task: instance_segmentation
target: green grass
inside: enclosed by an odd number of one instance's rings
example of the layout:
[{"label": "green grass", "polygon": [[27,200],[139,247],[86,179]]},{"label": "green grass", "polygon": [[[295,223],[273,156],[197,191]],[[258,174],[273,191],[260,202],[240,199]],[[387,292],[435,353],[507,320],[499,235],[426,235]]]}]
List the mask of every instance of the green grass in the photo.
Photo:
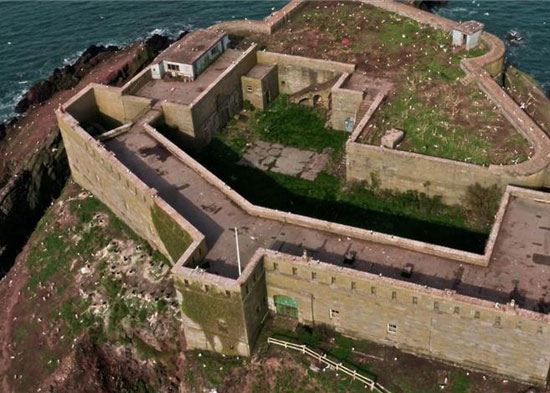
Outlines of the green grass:
[{"label": "green grass", "polygon": [[453,124],[445,114],[441,107],[428,106],[419,99],[414,90],[402,90],[391,100],[391,104],[382,105],[376,116],[378,126],[378,132],[367,139],[368,143],[379,144],[384,131],[390,128],[397,128],[405,131],[405,138],[399,149],[433,156],[488,166],[491,162],[490,154],[492,144],[480,135],[468,132],[461,127]]},{"label": "green grass", "polygon": [[330,148],[334,150],[342,150],[348,136],[345,132],[331,129],[325,127],[325,120],[321,114],[310,108],[290,102],[289,96],[281,95],[264,111],[260,111],[254,112],[249,124],[250,130],[265,141],[291,146],[306,150],[310,150],[321,152],[325,149]]},{"label": "green grass", "polygon": [[192,242],[192,238],[186,231],[182,229],[180,225],[162,209],[155,205],[151,210],[151,214],[154,225],[162,241],[171,257],[173,262],[175,263],[187,249]]}]

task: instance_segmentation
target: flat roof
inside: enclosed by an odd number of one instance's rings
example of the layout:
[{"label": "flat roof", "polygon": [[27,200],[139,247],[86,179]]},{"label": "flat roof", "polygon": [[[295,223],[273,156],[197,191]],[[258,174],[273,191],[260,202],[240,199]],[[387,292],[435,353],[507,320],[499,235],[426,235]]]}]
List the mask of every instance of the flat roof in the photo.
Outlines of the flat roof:
[{"label": "flat roof", "polygon": [[455,29],[467,35],[471,35],[477,33],[477,32],[482,30],[484,26],[484,24],[480,22],[473,20],[469,20],[471,21],[464,22],[459,24]]},{"label": "flat roof", "polygon": [[218,43],[221,39],[228,34],[211,29],[201,29],[188,34],[181,38],[160,54],[155,63],[162,61],[168,61],[186,64],[193,64],[205,53]]},{"label": "flat roof", "polygon": [[[132,131],[105,142],[106,148],[115,153],[116,157],[137,176],[149,186],[158,190],[160,196],[201,232],[205,235],[209,251],[204,260],[210,265],[206,270],[212,273],[231,278],[238,277],[233,228],[238,226],[241,257],[244,264],[248,263],[255,251],[261,247],[299,256],[307,249],[311,258],[343,267],[343,258],[348,250],[356,251],[356,262],[350,268],[438,289],[448,289],[467,296],[504,304],[514,299],[520,308],[541,312],[549,312],[550,297],[550,204],[524,197],[511,197],[498,234],[493,253],[488,267],[476,266],[441,257],[370,241],[340,236],[336,234],[249,215],[215,187],[209,183],[155,140],[143,132]],[[407,264],[414,265],[411,278],[403,278],[402,273]]]},{"label": "flat roof", "polygon": [[189,82],[185,82],[171,79],[154,79],[150,80],[133,93],[132,95],[153,99],[164,100],[185,105],[189,105],[204,91],[230,66],[240,57],[243,52],[238,50],[228,49],[220,56],[194,80]]},{"label": "flat roof", "polygon": [[276,67],[275,65],[267,64],[262,64],[258,63],[250,70],[246,76],[252,78],[257,79],[261,79],[265,77],[270,71]]}]

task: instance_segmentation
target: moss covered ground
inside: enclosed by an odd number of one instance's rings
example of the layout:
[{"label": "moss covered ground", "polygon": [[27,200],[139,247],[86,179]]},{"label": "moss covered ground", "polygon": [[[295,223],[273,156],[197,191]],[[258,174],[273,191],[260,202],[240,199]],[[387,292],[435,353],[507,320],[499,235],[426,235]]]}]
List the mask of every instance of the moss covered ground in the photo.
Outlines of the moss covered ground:
[{"label": "moss covered ground", "polygon": [[391,92],[374,116],[361,140],[366,143],[379,144],[383,134],[393,127],[405,130],[405,138],[399,149],[482,165],[497,164],[512,164],[526,160],[532,153],[528,143],[499,112],[474,83],[464,86],[461,81],[465,74],[460,67],[460,61],[465,58],[482,56],[488,49],[483,45],[470,51],[452,49],[450,34],[395,14],[361,3],[326,1],[321,3],[313,2],[294,14],[284,27],[270,37],[253,34],[243,38],[242,49],[254,41],[271,51],[295,55],[357,64],[357,72],[373,79],[382,80],[393,85]]},{"label": "moss covered ground", "polygon": [[[237,120],[233,120],[228,127],[195,157],[210,170],[251,202],[263,206],[400,236],[475,252],[483,252],[488,232],[492,223],[475,219],[477,212],[475,207],[469,208],[445,205],[439,197],[429,197],[423,193],[413,192],[400,193],[380,188],[376,178],[367,183],[349,185],[344,182],[341,159],[344,151],[343,141],[334,144],[333,130],[323,130],[316,134],[315,146],[330,146],[334,149],[328,167],[312,181],[241,165],[238,163],[248,146],[256,140],[265,138],[263,129],[279,119],[289,119],[288,113],[292,112],[292,124],[301,125],[316,115],[321,122],[323,115],[299,105],[286,103],[282,105],[277,100],[264,113],[251,113],[247,111]],[[304,138],[297,142],[289,142],[303,147],[307,146],[308,139]],[[278,143],[286,144],[283,131],[279,133]],[[299,135],[302,130],[298,127],[292,131]],[[295,119],[302,114],[307,120]],[[303,109],[299,112],[294,110],[296,106]]]}]

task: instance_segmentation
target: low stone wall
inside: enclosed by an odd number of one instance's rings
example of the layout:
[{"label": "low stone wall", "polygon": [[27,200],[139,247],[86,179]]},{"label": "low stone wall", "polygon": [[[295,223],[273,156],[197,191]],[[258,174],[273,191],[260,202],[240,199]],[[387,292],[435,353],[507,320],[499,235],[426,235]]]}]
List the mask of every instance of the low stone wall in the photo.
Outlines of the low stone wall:
[{"label": "low stone wall", "polygon": [[270,35],[283,26],[285,22],[289,20],[292,15],[306,5],[307,1],[297,0],[293,0],[280,10],[274,12],[262,21],[252,20],[242,20],[226,22],[215,25],[214,28],[233,34],[248,34],[253,33]]},{"label": "low stone wall", "polygon": [[457,294],[453,291],[443,291],[320,262],[264,250],[264,261],[269,309],[275,313],[274,296],[288,296],[298,303],[298,321],[312,325],[327,325],[347,336],[365,339],[396,347],[409,352],[475,369],[507,376],[521,381],[544,385],[550,364],[550,316],[520,309],[512,305],[499,305]]},{"label": "low stone wall", "polygon": [[375,232],[345,225],[290,213],[281,212],[276,210],[254,205],[240,195],[187,154],[151,127],[146,127],[146,132],[154,139],[190,168],[197,172],[201,177],[221,191],[231,200],[250,215],[264,218],[337,234],[346,237],[386,244],[454,260],[460,262],[483,266],[487,266],[490,256],[486,254],[482,255],[457,250],[449,248]]}]

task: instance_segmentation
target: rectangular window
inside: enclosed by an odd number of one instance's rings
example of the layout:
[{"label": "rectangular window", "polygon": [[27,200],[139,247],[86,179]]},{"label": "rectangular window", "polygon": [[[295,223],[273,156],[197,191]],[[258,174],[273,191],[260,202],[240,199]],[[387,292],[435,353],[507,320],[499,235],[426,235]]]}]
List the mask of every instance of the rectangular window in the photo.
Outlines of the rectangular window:
[{"label": "rectangular window", "polygon": [[330,309],[329,314],[330,319],[339,319],[339,311],[332,309]]},{"label": "rectangular window", "polygon": [[371,296],[376,296],[376,287],[371,287]]},{"label": "rectangular window", "polygon": [[317,274],[316,272],[312,272],[311,274],[311,278],[312,280],[316,280],[317,278]]},{"label": "rectangular window", "polygon": [[336,284],[336,277],[331,277],[331,284],[334,284],[332,285]]},{"label": "rectangular window", "polygon": [[474,319],[480,319],[480,313],[479,311],[475,311],[474,315]]},{"label": "rectangular window", "polygon": [[180,69],[179,65],[173,64],[167,64],[167,66],[168,70],[175,71],[179,71]]},{"label": "rectangular window", "polygon": [[247,86],[246,88],[247,92],[252,93],[253,91],[253,90],[252,86]]},{"label": "rectangular window", "polygon": [[189,285],[189,281],[186,279],[184,279],[184,283],[185,287],[188,287]]},{"label": "rectangular window", "polygon": [[274,271],[278,270],[278,263],[273,263],[273,270],[276,270]]},{"label": "rectangular window", "polygon": [[292,275],[295,276],[296,276],[298,272],[297,273],[297,269],[298,268],[294,267],[292,269]]},{"label": "rectangular window", "polygon": [[434,302],[434,309],[435,311],[439,311],[439,304],[436,300],[436,302]]},{"label": "rectangular window", "polygon": [[497,327],[501,327],[501,317],[499,316],[498,315],[495,319],[494,326]]},{"label": "rectangular window", "polygon": [[387,332],[393,334],[397,334],[397,325],[393,324],[388,324],[387,327]]},{"label": "rectangular window", "polygon": [[207,292],[209,291],[209,286],[208,285],[204,285],[204,291]]},{"label": "rectangular window", "polygon": [[456,307],[455,305],[453,313],[455,314],[459,314],[460,313],[460,309],[457,305]]},{"label": "rectangular window", "polygon": [[228,290],[225,291],[226,297],[230,297],[231,296],[231,292]]},{"label": "rectangular window", "polygon": [[396,291],[392,291],[391,299],[394,300],[398,299],[397,298],[397,294]]},{"label": "rectangular window", "polygon": [[356,289],[356,282],[352,281],[351,284],[351,289],[354,290]]},{"label": "rectangular window", "polygon": [[417,305],[418,303],[418,298],[415,296],[413,296],[412,299],[412,303],[413,305]]}]

